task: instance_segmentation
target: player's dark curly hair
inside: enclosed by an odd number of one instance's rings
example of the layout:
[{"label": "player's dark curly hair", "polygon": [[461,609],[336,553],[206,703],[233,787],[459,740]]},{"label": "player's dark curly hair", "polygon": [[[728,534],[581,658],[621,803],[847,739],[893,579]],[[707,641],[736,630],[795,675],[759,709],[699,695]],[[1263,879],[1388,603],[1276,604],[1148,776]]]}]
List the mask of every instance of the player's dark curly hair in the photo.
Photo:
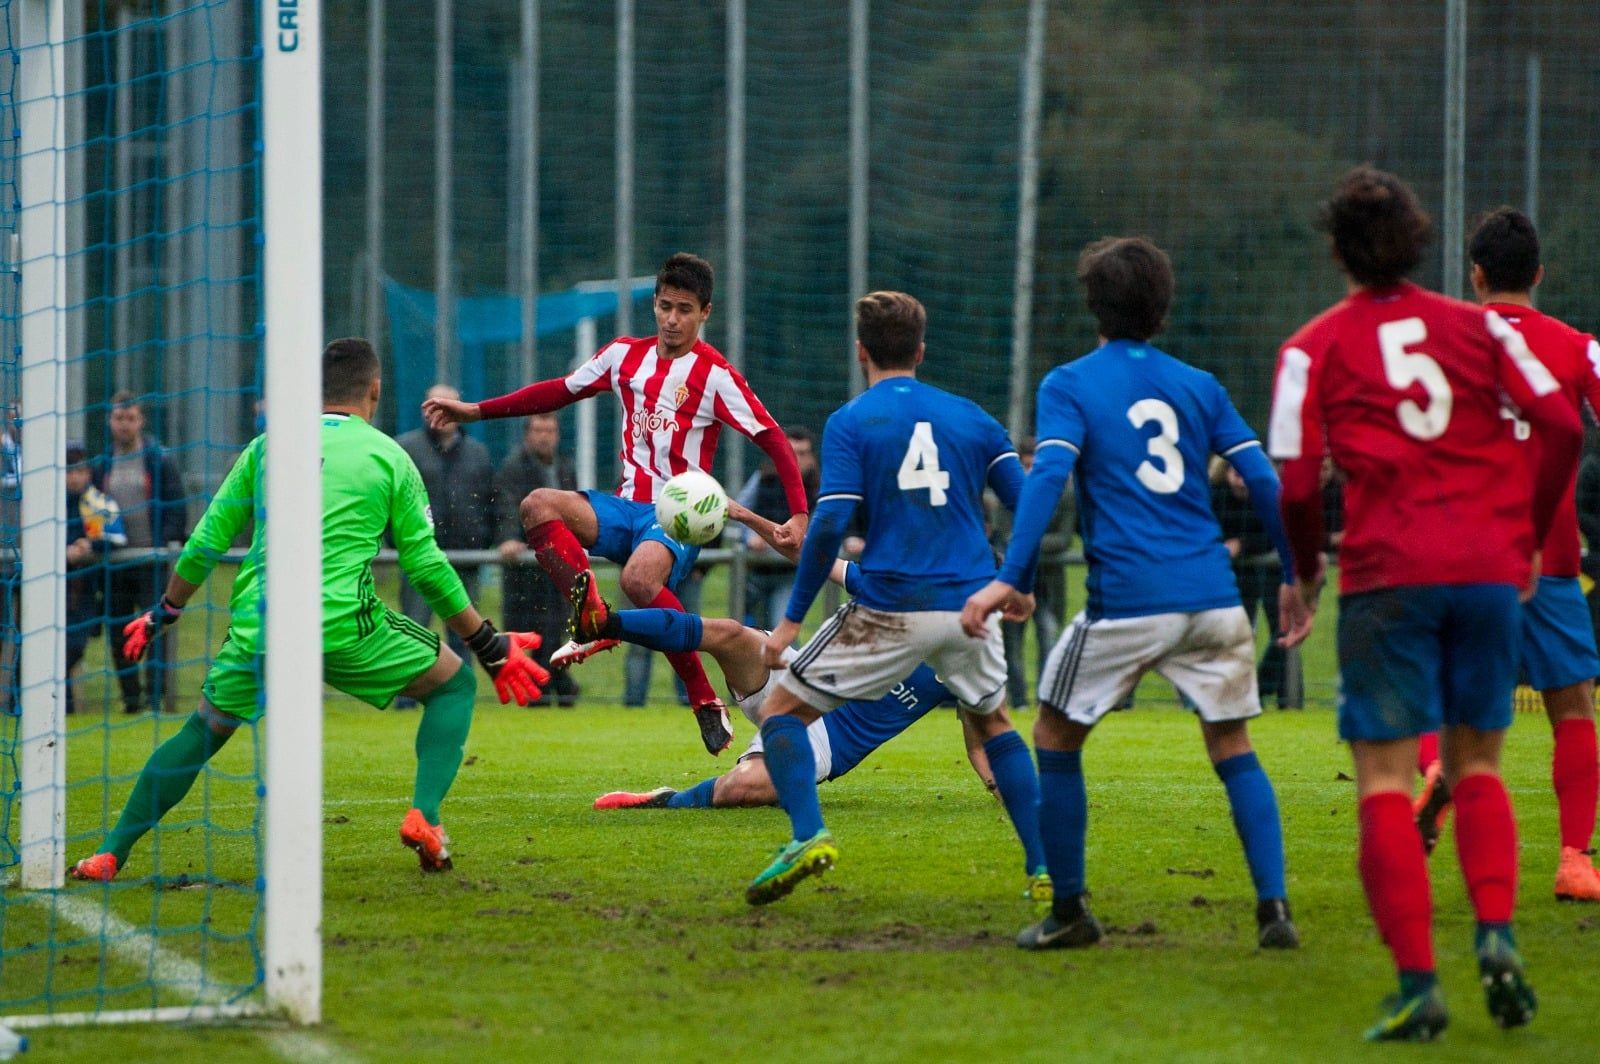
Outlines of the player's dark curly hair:
[{"label": "player's dark curly hair", "polygon": [[855,305],[856,335],[874,365],[883,370],[913,369],[917,364],[918,354],[922,347],[926,328],[926,310],[919,300],[908,294],[896,291],[875,291],[861,297]]},{"label": "player's dark curly hair", "polygon": [[1540,246],[1536,228],[1527,215],[1510,206],[1502,206],[1486,214],[1478,223],[1469,240],[1468,253],[1473,264],[1481,268],[1490,290],[1494,292],[1528,292],[1536,285],[1540,266]]},{"label": "player's dark curly hair", "polygon": [[1142,237],[1106,237],[1086,245],[1078,260],[1076,275],[1085,292],[1086,302],[1098,321],[1100,335],[1109,340],[1145,341],[1162,330],[1175,293],[1175,280],[1169,256],[1150,240]]},{"label": "player's dark curly hair", "polygon": [[328,405],[358,403],[366,397],[372,381],[380,376],[380,364],[378,356],[371,343],[363,338],[351,337],[333,340],[326,347],[322,356],[323,402]]},{"label": "player's dark curly hair", "polygon": [[696,296],[702,309],[712,301],[714,275],[712,266],[704,259],[690,253],[680,252],[674,254],[665,261],[657,274],[655,292],[658,296],[663,287],[669,286],[691,292]]},{"label": "player's dark curly hair", "polygon": [[1343,174],[1331,198],[1320,207],[1318,223],[1329,234],[1334,252],[1345,271],[1359,284],[1376,288],[1399,283],[1417,267],[1433,234],[1432,222],[1414,192],[1397,175],[1363,164]]}]

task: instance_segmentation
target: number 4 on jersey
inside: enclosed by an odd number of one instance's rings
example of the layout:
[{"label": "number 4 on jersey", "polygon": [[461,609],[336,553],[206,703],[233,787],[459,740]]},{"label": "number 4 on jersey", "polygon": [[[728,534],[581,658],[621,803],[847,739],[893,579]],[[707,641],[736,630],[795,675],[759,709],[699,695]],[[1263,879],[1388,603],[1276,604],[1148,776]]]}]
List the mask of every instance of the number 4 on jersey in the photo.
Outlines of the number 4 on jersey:
[{"label": "number 4 on jersey", "polygon": [[940,468],[937,444],[934,440],[931,422],[919,421],[915,426],[909,445],[898,472],[897,483],[902,491],[926,489],[930,492],[930,506],[946,506],[950,474]]}]

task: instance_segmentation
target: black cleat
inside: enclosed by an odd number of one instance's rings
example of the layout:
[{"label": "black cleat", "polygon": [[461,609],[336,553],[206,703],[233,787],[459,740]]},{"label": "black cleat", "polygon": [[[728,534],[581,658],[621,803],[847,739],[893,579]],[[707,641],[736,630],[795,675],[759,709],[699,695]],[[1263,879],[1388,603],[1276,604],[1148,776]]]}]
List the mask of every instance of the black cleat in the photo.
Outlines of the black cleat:
[{"label": "black cleat", "polygon": [[1441,775],[1431,773],[1425,786],[1426,792],[1415,814],[1416,825],[1421,836],[1425,854],[1430,856],[1438,843],[1447,811],[1452,799],[1449,786]]},{"label": "black cleat", "polygon": [[718,756],[731,745],[734,735],[726,705],[718,698],[694,707],[693,714],[698,724],[704,747],[713,756]]},{"label": "black cleat", "polygon": [[1300,945],[1299,935],[1290,913],[1289,905],[1285,899],[1265,899],[1258,902],[1256,917],[1258,925],[1258,947],[1262,949],[1297,949]]},{"label": "black cleat", "polygon": [[1478,950],[1480,978],[1485,990],[1487,1010],[1500,1028],[1511,1028],[1526,1025],[1536,1013],[1537,1003],[1535,993],[1525,978],[1520,957],[1507,937],[1499,932],[1488,932]]},{"label": "black cleat", "polygon": [[[1016,940],[1018,948],[1033,951],[1068,948],[1081,948],[1096,944],[1104,935],[1104,930],[1087,906],[1086,893],[1068,897],[1055,897],[1051,912],[1043,920],[1019,932]],[[1060,917],[1062,913],[1068,914],[1065,920]]]}]

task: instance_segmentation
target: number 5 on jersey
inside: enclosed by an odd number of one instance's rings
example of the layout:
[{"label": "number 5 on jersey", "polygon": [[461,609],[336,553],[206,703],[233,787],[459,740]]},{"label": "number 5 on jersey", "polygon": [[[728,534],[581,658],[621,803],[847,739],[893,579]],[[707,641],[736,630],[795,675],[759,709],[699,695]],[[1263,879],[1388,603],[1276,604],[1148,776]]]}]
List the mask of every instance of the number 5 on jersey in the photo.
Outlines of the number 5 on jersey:
[{"label": "number 5 on jersey", "polygon": [[898,471],[897,484],[902,491],[928,489],[930,506],[946,506],[950,474],[940,468],[937,444],[934,440],[931,421],[918,421],[915,426],[909,445]]}]

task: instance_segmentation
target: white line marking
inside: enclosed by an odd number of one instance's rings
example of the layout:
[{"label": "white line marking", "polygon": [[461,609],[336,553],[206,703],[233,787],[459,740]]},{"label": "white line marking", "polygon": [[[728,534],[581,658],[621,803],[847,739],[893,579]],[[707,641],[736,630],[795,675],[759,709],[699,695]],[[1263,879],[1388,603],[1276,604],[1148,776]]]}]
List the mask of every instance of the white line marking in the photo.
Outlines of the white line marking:
[{"label": "white line marking", "polygon": [[[108,950],[120,961],[136,968],[145,968],[162,988],[206,1004],[219,1004],[228,996],[222,989],[209,983],[201,966],[192,960],[174,953],[159,944],[154,937],[101,906],[70,892],[31,894],[31,898],[88,934],[104,936]],[[276,1055],[292,1064],[356,1064],[360,1059],[307,1031],[269,1028],[257,1032]]]}]

